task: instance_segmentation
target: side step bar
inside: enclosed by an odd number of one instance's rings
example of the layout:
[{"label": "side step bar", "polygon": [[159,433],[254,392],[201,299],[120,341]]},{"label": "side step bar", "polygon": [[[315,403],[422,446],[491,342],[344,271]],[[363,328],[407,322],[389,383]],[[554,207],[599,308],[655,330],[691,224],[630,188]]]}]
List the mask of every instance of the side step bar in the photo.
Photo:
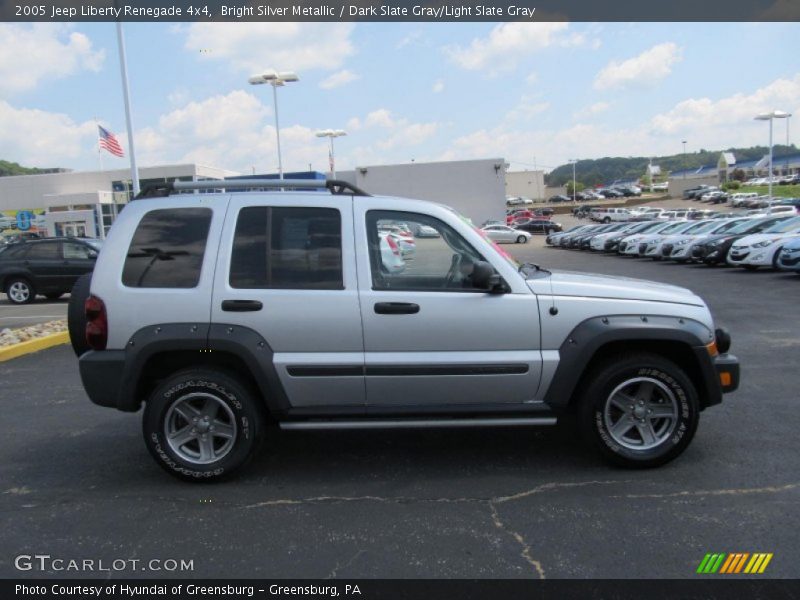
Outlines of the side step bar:
[{"label": "side step bar", "polygon": [[392,419],[376,420],[368,419],[350,420],[284,421],[279,423],[279,427],[284,430],[348,430],[446,428],[477,427],[547,426],[556,425],[557,417],[528,417],[512,418],[506,417],[501,418],[401,419]]}]

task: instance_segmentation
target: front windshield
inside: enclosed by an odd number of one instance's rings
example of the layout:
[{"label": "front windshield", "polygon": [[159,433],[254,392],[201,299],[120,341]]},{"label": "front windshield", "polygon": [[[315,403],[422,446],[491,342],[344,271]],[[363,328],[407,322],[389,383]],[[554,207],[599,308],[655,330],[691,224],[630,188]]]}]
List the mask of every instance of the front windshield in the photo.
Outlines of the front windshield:
[{"label": "front windshield", "polygon": [[764,233],[786,233],[800,227],[800,217],[795,217],[783,222],[776,225],[764,231]]},{"label": "front windshield", "polygon": [[692,223],[681,221],[673,224],[659,231],[659,233],[665,233],[663,234],[680,232]]},{"label": "front windshield", "polygon": [[696,229],[692,230],[692,233],[703,233],[708,232],[717,228],[720,228],[720,224],[717,222],[710,221],[712,222],[704,222],[702,226]]}]

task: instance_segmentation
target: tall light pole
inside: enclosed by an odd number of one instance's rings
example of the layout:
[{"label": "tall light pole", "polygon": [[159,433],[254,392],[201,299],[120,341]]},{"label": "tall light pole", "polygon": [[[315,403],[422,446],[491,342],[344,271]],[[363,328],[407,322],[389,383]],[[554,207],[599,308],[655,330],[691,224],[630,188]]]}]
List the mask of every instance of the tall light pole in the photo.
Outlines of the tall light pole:
[{"label": "tall light pole", "polygon": [[569,159],[569,162],[572,164],[573,168],[573,185],[572,198],[573,202],[576,202],[576,163],[579,161],[576,159]]},{"label": "tall light pole", "polygon": [[270,70],[262,74],[252,76],[247,81],[252,85],[271,84],[273,91],[273,95],[277,146],[279,177],[281,180],[284,179],[283,172],[280,139],[279,116],[277,96],[277,87],[283,86],[287,83],[295,82],[299,81],[299,77],[293,72],[288,71],[278,72]]},{"label": "tall light pole", "polygon": [[754,120],[769,121],[769,161],[768,184],[768,194],[771,199],[772,197],[773,181],[773,120],[780,118],[787,118],[791,117],[791,114],[783,111],[774,110],[767,113],[762,113],[756,116]]},{"label": "tall light pole", "polygon": [[687,164],[686,159],[686,146],[687,142],[688,141],[684,140],[682,141],[683,147],[683,179],[686,179]]},{"label": "tall light pole", "polygon": [[337,130],[327,129],[318,131],[314,134],[318,137],[328,137],[330,145],[329,150],[329,160],[331,176],[332,179],[336,179],[334,147],[334,138],[348,135],[344,130]]},{"label": "tall light pole", "polygon": [[130,158],[131,172],[133,192],[134,196],[138,195],[140,191],[140,187],[137,164],[136,162],[130,99],[126,54],[124,37],[121,22],[117,20],[116,27],[120,64],[126,120]]}]

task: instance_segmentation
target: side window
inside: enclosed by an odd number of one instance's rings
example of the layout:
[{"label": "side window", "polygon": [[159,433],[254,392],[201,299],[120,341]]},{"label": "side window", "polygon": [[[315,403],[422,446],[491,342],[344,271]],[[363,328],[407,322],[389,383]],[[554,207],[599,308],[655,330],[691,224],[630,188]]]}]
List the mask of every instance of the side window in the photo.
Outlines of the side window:
[{"label": "side window", "polygon": [[25,258],[28,260],[56,260],[60,259],[59,250],[59,243],[51,242],[38,242],[40,243],[31,244]]},{"label": "side window", "polygon": [[341,216],[339,210],[328,208],[285,207],[246,207],[239,212],[233,243],[229,280],[231,287],[253,289],[344,289],[342,263]]},{"label": "side window", "polygon": [[123,268],[122,278],[123,284],[129,287],[148,288],[195,288],[199,281],[212,215],[211,208],[173,208],[153,210],[145,214],[134,233]]},{"label": "side window", "polygon": [[64,259],[88,259],[91,249],[86,245],[69,242],[65,242],[62,246]]},{"label": "side window", "polygon": [[470,277],[475,262],[485,260],[464,238],[448,225],[433,217],[415,213],[380,211],[368,211],[366,221],[372,277],[372,286],[375,290],[462,291],[478,291],[472,285]]}]

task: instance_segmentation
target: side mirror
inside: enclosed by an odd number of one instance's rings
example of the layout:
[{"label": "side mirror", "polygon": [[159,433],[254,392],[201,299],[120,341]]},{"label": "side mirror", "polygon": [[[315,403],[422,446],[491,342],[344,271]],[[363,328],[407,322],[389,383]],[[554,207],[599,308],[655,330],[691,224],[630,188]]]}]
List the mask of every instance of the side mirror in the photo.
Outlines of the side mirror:
[{"label": "side mirror", "polygon": [[89,251],[88,254],[88,258],[92,260],[94,260],[98,257],[98,253],[95,251]]},{"label": "side mirror", "polygon": [[473,264],[473,269],[470,276],[473,286],[478,289],[483,289],[490,293],[505,293],[508,291],[506,286],[501,277],[488,262],[482,261],[478,261]]}]

